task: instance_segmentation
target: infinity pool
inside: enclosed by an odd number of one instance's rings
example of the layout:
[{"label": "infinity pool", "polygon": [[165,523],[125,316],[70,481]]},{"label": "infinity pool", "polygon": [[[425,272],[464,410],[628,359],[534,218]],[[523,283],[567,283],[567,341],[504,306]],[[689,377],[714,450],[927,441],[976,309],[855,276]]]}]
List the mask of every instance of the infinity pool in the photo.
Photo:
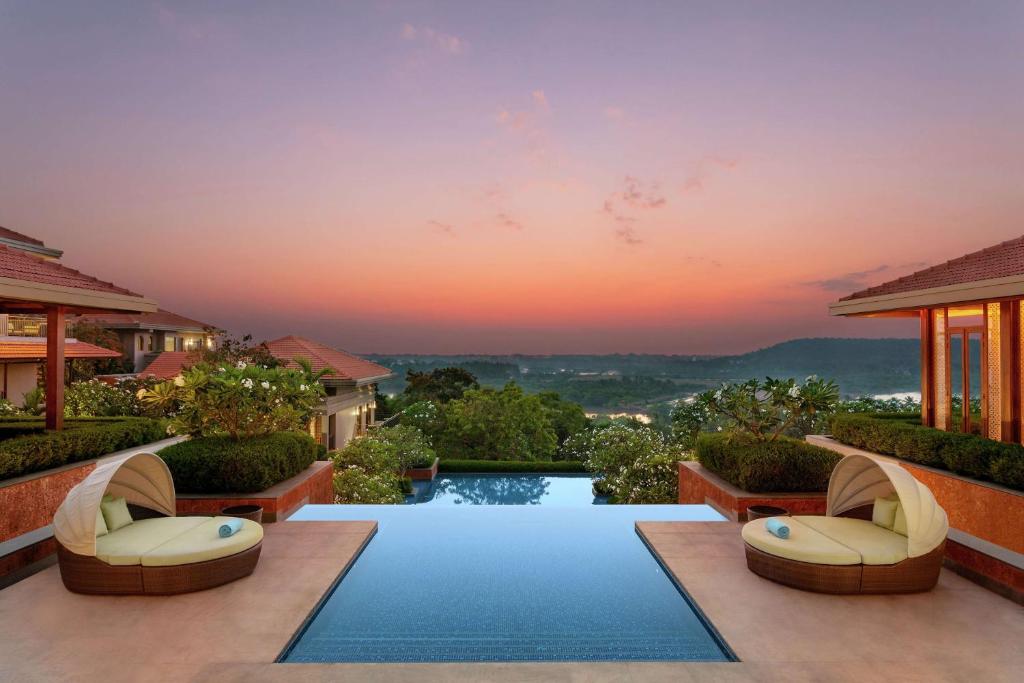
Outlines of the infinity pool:
[{"label": "infinity pool", "polygon": [[[524,497],[539,504],[511,504],[502,493],[511,489],[503,477],[447,477],[434,483],[457,479],[458,496],[446,495],[450,489],[443,485],[428,504],[384,506],[308,505],[290,520],[378,520],[378,532],[282,654],[283,662],[407,662],[731,660],[731,653],[656,560],[633,529],[636,520],[720,521],[724,519],[708,506],[639,506],[595,505],[588,477],[540,477],[525,475],[516,490],[536,490],[538,479],[549,480],[543,494]],[[576,496],[554,495],[564,487],[576,486]]]},{"label": "infinity pool", "polygon": [[425,482],[417,486],[417,491],[407,502],[418,504],[441,505],[538,505],[587,506],[606,503],[606,498],[593,495],[591,477],[586,475],[538,474],[454,474],[438,476],[433,482]]}]

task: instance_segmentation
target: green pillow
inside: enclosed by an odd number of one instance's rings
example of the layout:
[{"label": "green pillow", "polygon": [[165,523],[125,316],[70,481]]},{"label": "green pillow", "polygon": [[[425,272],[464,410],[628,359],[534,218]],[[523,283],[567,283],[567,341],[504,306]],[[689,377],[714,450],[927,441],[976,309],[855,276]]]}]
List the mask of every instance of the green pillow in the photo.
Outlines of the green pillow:
[{"label": "green pillow", "polygon": [[872,518],[872,522],[881,527],[892,530],[898,505],[898,501],[876,497],[874,501]]},{"label": "green pillow", "polygon": [[127,507],[126,500],[122,497],[106,501],[101,502],[101,510],[109,532],[113,532],[132,523],[133,521]]},{"label": "green pillow", "polygon": [[98,537],[105,535],[109,532],[104,518],[100,509],[97,509],[96,516],[95,532],[95,536]]},{"label": "green pillow", "polygon": [[901,502],[897,506],[894,519],[894,523],[892,529],[895,532],[904,536],[908,536],[906,517]]}]

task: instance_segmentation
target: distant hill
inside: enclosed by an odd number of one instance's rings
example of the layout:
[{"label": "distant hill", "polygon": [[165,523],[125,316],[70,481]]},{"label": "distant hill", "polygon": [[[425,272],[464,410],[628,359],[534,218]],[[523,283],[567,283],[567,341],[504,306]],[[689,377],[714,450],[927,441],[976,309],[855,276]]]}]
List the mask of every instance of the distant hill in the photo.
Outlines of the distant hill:
[{"label": "distant hill", "polygon": [[722,382],[769,376],[803,378],[812,374],[836,380],[845,397],[919,390],[919,341],[915,339],[813,338],[792,340],[744,354],[723,356],[624,354],[594,355],[388,355],[366,354],[369,358],[395,370],[399,377],[382,385],[384,392],[402,391],[406,369],[422,371],[444,366],[460,366],[472,372],[486,385],[499,386],[512,379],[532,391],[548,389],[558,391],[589,407],[632,409],[649,403],[687,395]]}]

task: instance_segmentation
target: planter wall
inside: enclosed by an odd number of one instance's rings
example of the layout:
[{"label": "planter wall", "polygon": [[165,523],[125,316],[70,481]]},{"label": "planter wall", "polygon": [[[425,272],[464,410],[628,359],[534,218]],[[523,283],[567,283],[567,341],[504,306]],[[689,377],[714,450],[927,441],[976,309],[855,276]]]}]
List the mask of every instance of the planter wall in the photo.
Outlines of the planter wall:
[{"label": "planter wall", "polygon": [[259,505],[263,507],[263,522],[267,523],[284,520],[302,506],[308,504],[330,504],[334,502],[333,478],[333,463],[329,461],[317,461],[304,471],[262,492],[233,494],[177,494],[177,514],[204,514],[217,515],[225,507],[237,505]]},{"label": "planter wall", "polygon": [[826,495],[822,493],[750,493],[731,484],[696,462],[686,461],[679,463],[679,504],[708,504],[732,521],[747,522],[747,508],[756,505],[766,505],[785,508],[792,514],[804,514],[817,515],[824,514],[826,507]]},{"label": "planter wall", "polygon": [[439,467],[439,458],[436,457],[431,467],[423,468],[412,468],[407,470],[406,474],[413,480],[433,480],[437,475]]}]

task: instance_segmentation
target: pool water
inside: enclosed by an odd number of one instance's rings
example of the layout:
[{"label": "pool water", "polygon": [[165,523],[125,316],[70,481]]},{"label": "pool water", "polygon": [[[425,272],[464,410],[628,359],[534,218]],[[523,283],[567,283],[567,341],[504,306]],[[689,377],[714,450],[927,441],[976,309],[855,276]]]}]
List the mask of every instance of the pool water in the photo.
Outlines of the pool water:
[{"label": "pool water", "polygon": [[417,482],[415,494],[407,499],[408,503],[436,505],[540,505],[585,506],[607,503],[605,497],[595,496],[592,491],[592,479],[586,475],[538,474],[455,474],[438,476],[433,482]]},{"label": "pool water", "polygon": [[[424,504],[387,506],[307,505],[290,520],[378,520],[378,531],[279,659],[285,662],[407,662],[731,660],[731,652],[667,574],[634,530],[636,520],[720,521],[724,519],[708,506],[631,506],[595,505],[588,477],[521,477],[521,486],[512,485],[508,476],[448,476],[436,482],[433,498]],[[538,504],[509,504],[514,499]]]}]

